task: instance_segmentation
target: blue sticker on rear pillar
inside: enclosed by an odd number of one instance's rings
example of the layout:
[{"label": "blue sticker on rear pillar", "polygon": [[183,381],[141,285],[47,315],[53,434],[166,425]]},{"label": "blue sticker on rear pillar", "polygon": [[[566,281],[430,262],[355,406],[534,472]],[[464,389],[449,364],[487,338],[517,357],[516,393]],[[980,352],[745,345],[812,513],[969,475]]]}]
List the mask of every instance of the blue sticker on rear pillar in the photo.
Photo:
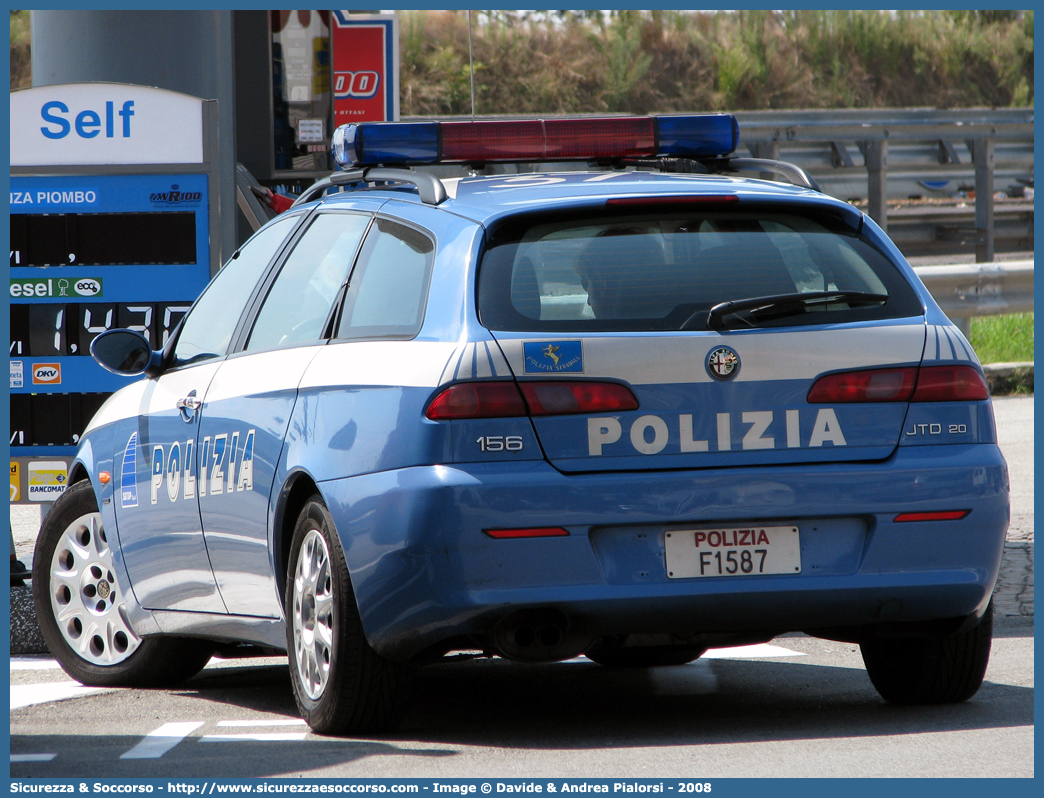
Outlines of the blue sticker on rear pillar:
[{"label": "blue sticker on rear pillar", "polygon": [[524,372],[528,374],[537,373],[583,373],[583,362],[582,341],[529,342],[523,343],[524,365]]}]

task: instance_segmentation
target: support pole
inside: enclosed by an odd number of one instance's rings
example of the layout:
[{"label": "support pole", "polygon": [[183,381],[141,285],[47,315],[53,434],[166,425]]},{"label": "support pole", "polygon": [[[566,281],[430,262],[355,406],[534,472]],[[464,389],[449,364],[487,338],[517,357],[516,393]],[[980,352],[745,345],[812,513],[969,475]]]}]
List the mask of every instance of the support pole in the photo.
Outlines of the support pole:
[{"label": "support pole", "polygon": [[973,144],[973,157],[975,168],[975,215],[976,237],[976,262],[993,262],[995,258],[994,217],[994,139],[974,139]]},{"label": "support pole", "polygon": [[867,141],[865,157],[868,174],[868,215],[887,233],[887,168],[888,142],[884,140]]}]

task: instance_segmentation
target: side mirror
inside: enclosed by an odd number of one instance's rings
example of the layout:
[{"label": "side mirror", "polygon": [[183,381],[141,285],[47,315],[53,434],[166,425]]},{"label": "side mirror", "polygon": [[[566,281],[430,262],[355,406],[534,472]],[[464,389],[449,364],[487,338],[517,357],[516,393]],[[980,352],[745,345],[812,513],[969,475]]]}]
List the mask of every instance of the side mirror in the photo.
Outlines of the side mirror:
[{"label": "side mirror", "polygon": [[146,373],[152,375],[158,372],[162,354],[152,350],[149,341],[139,332],[126,329],[114,329],[102,333],[95,337],[90,345],[90,353],[102,367],[111,372],[125,376],[138,376]]}]

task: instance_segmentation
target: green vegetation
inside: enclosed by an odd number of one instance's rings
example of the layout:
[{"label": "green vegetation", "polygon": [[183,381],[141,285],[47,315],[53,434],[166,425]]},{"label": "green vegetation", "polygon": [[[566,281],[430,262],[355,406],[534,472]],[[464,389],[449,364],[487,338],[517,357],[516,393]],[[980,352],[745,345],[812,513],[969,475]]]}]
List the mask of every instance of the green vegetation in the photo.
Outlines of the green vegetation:
[{"label": "green vegetation", "polygon": [[[1033,104],[1033,11],[751,11],[473,12],[472,28],[477,114],[505,114],[621,112],[636,113],[847,107],[976,107],[1025,106]],[[401,115],[470,115],[469,23],[465,11],[401,11]]]},{"label": "green vegetation", "polygon": [[1032,362],[1034,358],[1034,313],[1029,313],[976,317],[972,319],[970,340],[981,362],[985,364],[1007,362]]},{"label": "green vegetation", "polygon": [[[618,11],[478,11],[471,14],[477,114],[636,113],[855,107],[1000,107],[1033,105],[1033,11],[846,11],[840,10]],[[400,11],[401,115],[470,115],[469,21],[466,11]],[[11,11],[11,89],[30,86],[28,11]]]},{"label": "green vegetation", "polygon": [[19,88],[25,88],[31,85],[30,42],[29,12],[24,10],[10,11],[10,86],[12,90]]}]

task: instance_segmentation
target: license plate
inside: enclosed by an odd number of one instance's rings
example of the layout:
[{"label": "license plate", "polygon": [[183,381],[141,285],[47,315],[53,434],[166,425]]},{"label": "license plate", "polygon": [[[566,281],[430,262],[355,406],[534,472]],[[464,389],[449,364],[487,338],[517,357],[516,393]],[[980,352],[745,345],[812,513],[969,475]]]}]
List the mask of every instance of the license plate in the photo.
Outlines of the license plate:
[{"label": "license plate", "polygon": [[710,577],[735,577],[799,573],[801,569],[799,531],[796,526],[749,526],[743,527],[668,531],[665,536],[665,551],[667,574],[671,579]]}]

